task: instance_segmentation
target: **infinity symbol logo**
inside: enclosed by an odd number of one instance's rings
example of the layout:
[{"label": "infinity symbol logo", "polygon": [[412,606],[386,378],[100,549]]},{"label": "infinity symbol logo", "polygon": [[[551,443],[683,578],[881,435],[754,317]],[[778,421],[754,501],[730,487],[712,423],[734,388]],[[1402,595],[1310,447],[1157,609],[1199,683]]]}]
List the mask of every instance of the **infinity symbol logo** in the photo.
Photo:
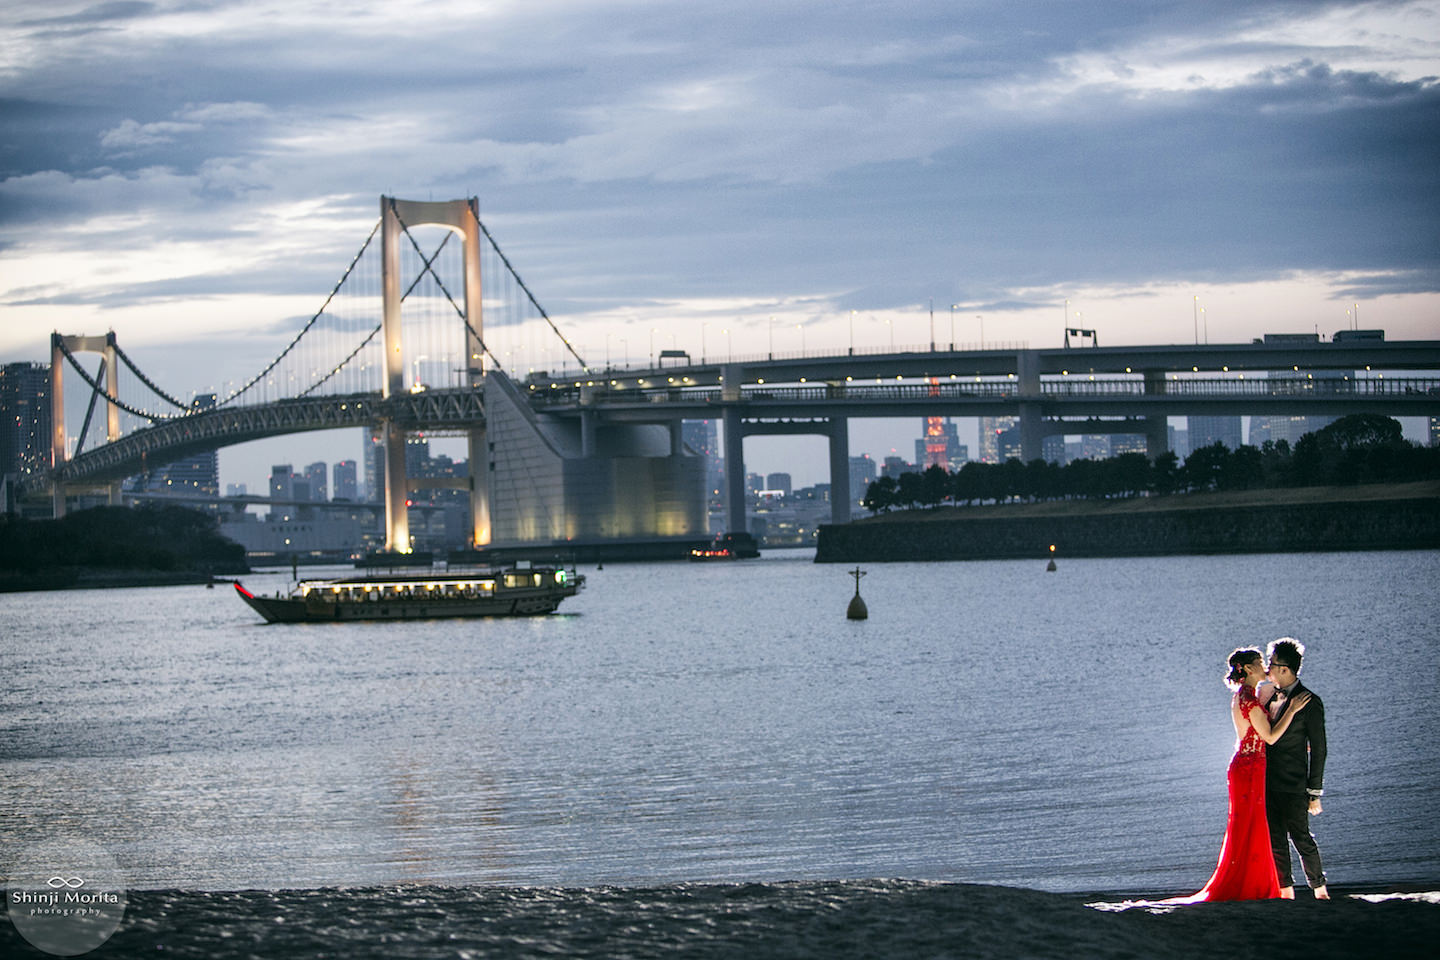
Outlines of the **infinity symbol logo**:
[{"label": "infinity symbol logo", "polygon": [[82,878],[76,877],[65,878],[58,876],[50,878],[47,882],[48,885],[55,888],[63,887],[78,888],[83,886],[85,882]]}]

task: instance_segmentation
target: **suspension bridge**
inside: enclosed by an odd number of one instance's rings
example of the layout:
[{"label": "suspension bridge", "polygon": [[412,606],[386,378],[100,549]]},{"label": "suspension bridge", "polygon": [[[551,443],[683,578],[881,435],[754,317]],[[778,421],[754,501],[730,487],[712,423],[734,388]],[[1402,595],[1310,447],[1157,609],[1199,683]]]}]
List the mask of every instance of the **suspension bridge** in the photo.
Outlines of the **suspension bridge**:
[{"label": "suspension bridge", "polygon": [[[405,439],[415,431],[465,436],[470,475],[424,486],[452,485],[469,493],[472,545],[695,538],[708,535],[702,465],[683,448],[680,426],[686,418],[723,421],[727,486],[728,528],[744,527],[743,437],[758,434],[819,434],[829,438],[833,521],[849,521],[848,417],[1016,416],[1024,459],[1040,457],[1042,437],[1057,433],[1140,433],[1152,455],[1166,448],[1166,417],[1180,415],[1385,413],[1396,416],[1440,416],[1440,344],[1366,337],[1214,345],[1097,347],[1063,348],[1031,349],[1025,344],[922,346],[881,352],[700,357],[670,350],[679,363],[621,370],[591,367],[539,303],[480,218],[476,199],[423,203],[381,197],[379,218],[322,304],[256,374],[186,402],[159,386],[121,347],[116,337],[53,336],[51,485],[57,516],[70,494],[103,491],[118,503],[120,480],[191,455],[265,437],[347,427],[368,427],[383,440],[386,550],[409,551]],[[65,376],[77,376],[90,391],[82,425],[72,442],[66,423]],[[105,436],[88,444],[97,406],[105,404]],[[79,355],[102,355],[93,374]]]},{"label": "suspension bridge", "polygon": [[[51,365],[51,478],[56,516],[63,514],[67,495],[104,490],[118,503],[118,484],[125,477],[204,451],[276,435],[349,427],[377,428],[384,438],[387,550],[408,550],[404,445],[406,433],[422,430],[467,435],[474,467],[486,463],[484,384],[487,368],[502,376],[507,362],[562,366],[562,356],[584,370],[584,360],[543,309],[480,219],[476,200],[421,202],[382,197],[380,217],[321,306],[267,364],[231,389],[183,401],[157,384],[121,347],[114,333],[101,337],[53,335]],[[454,483],[470,491],[474,544],[489,542],[489,509],[484,469]],[[66,419],[66,373],[78,377],[90,391],[82,424],[72,443]],[[105,404],[105,437],[87,448],[96,409]],[[441,227],[441,239],[427,250],[416,235],[425,227]],[[86,352],[103,357],[93,374],[79,359]]]}]

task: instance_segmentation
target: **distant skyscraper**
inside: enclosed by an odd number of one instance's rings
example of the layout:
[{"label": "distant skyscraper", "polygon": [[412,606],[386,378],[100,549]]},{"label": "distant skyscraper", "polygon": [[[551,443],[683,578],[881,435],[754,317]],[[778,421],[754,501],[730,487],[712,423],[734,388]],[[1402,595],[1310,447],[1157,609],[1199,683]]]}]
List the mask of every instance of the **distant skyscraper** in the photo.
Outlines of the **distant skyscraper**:
[{"label": "distant skyscraper", "polygon": [[1440,446],[1440,417],[1432,417],[1429,418],[1429,446]]},{"label": "distant skyscraper", "polygon": [[384,500],[385,468],[385,456],[383,435],[378,428],[364,428],[364,465],[365,499],[373,502]]},{"label": "distant skyscraper", "polygon": [[288,464],[273,465],[269,483],[269,497],[273,500],[295,500],[295,480],[292,465]]},{"label": "distant skyscraper", "polygon": [[766,475],[766,490],[777,491],[788,497],[792,492],[792,479],[790,474],[785,472],[777,472]]},{"label": "distant skyscraper", "polygon": [[1181,460],[1188,456],[1190,450],[1188,424],[1187,429],[1181,430],[1174,427],[1167,427],[1169,444],[1169,449]]},{"label": "distant skyscraper", "polygon": [[12,363],[0,366],[0,474],[27,475],[48,468],[51,423],[50,410],[50,380],[48,366],[32,363]]},{"label": "distant skyscraper", "polygon": [[884,459],[880,474],[898,479],[903,473],[916,472],[914,465],[897,456],[889,456]]},{"label": "distant skyscraper", "polygon": [[682,441],[687,448],[695,454],[704,458],[707,496],[718,496],[723,487],[724,462],[718,443],[717,421],[710,419],[702,420],[684,421],[682,425]]},{"label": "distant skyscraper", "polygon": [[915,441],[915,461],[917,469],[922,471],[932,465],[938,465],[947,470],[955,470],[969,457],[961,452],[963,448],[959,442],[957,428],[950,417],[930,417],[922,420],[922,436]]},{"label": "distant skyscraper", "polygon": [[1023,459],[1023,453],[1020,430],[1016,419],[1016,425],[1005,430],[995,437],[997,463],[1003,463],[1011,459]]},{"label": "distant skyscraper", "polygon": [[1147,453],[1146,437],[1142,434],[1118,434],[1110,436],[1110,457],[1116,457],[1126,453]]},{"label": "distant skyscraper", "polygon": [[327,489],[327,479],[328,467],[326,463],[317,461],[308,465],[305,469],[304,476],[309,488],[309,499],[321,502],[328,500]]},{"label": "distant skyscraper", "polygon": [[1063,466],[1067,462],[1065,437],[1061,435],[1049,435],[1042,438],[1042,456],[1045,461]]},{"label": "distant skyscraper", "polygon": [[409,477],[424,477],[429,475],[430,462],[430,451],[428,438],[422,434],[407,436],[405,447],[406,472]]},{"label": "distant skyscraper", "polygon": [[[145,487],[151,490],[219,495],[218,451],[210,450],[166,465],[150,473]],[[194,396],[191,406],[192,411],[207,410],[216,407],[217,396],[213,393]]]},{"label": "distant skyscraper", "polygon": [[999,439],[1001,434],[1017,426],[1019,421],[1017,417],[981,417],[979,421],[979,461],[986,463],[1003,463]]},{"label": "distant skyscraper", "polygon": [[359,500],[357,482],[357,463],[352,460],[342,460],[333,465],[333,499],[354,501]]},{"label": "distant skyscraper", "polygon": [[1235,450],[1242,446],[1242,419],[1238,416],[1189,416],[1187,420],[1188,448],[1190,452],[1212,445],[1217,442],[1224,444],[1229,450]]},{"label": "distant skyscraper", "polygon": [[1094,460],[1105,459],[1109,457],[1111,453],[1110,437],[1106,435],[1084,435],[1081,440],[1082,457]]},{"label": "distant skyscraper", "polygon": [[866,455],[849,458],[850,487],[851,499],[857,503],[863,499],[869,486],[877,477],[876,462]]}]

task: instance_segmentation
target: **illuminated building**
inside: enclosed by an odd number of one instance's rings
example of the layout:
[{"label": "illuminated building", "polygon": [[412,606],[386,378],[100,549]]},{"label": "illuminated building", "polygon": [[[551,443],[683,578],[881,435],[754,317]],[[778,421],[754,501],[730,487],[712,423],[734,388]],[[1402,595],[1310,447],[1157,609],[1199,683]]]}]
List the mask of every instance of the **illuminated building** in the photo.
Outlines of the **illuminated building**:
[{"label": "illuminated building", "polygon": [[510,379],[494,374],[486,380],[487,445],[491,459],[489,477],[493,545],[638,541],[707,537],[704,457],[686,455],[679,421],[672,424],[603,423],[587,417],[566,421],[535,412]]}]

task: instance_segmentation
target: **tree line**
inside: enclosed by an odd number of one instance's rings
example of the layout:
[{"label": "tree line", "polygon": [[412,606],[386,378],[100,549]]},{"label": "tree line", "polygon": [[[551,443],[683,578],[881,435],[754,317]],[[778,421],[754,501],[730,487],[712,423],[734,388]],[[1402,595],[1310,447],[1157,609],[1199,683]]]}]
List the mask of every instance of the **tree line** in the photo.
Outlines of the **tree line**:
[{"label": "tree line", "polygon": [[84,567],[175,572],[242,572],[247,569],[244,548],[221,535],[217,519],[205,513],[172,505],[147,505],[133,508],[111,506],[75,511],[59,519],[31,520],[16,516],[0,516],[0,570],[23,574],[60,568]]},{"label": "tree line", "polygon": [[1152,459],[1141,453],[1128,453],[1101,460],[1080,459],[1062,466],[1039,458],[1025,463],[1014,457],[1001,464],[968,462],[955,474],[933,465],[922,472],[881,477],[870,484],[861,503],[874,514],[900,508],[987,503],[1119,498],[1183,493],[1326,485],[1402,482],[1440,478],[1440,447],[1424,447],[1405,440],[1398,420],[1371,414],[1355,414],[1336,420],[1317,432],[1305,434],[1292,449],[1286,440],[1268,441],[1261,447],[1245,445],[1233,450],[1219,442],[1193,451],[1183,462],[1170,450]]}]

